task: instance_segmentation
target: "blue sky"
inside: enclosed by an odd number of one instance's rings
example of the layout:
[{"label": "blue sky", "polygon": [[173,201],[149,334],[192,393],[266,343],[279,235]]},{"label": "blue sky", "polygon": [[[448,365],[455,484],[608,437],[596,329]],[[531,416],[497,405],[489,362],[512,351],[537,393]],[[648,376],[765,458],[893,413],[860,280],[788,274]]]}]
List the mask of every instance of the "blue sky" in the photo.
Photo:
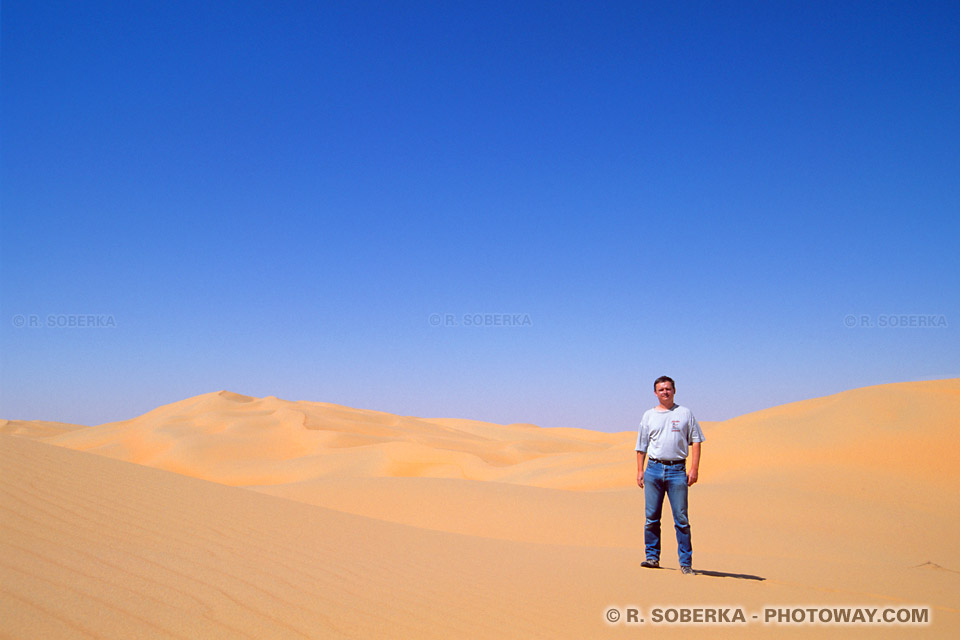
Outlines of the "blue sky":
[{"label": "blue sky", "polygon": [[[703,420],[724,419],[770,406],[874,384],[960,376],[960,5],[955,2],[476,2],[91,2],[3,2],[2,10],[2,219],[0,229],[0,417],[94,424],[133,417],[159,405],[223,388],[250,395],[331,402],[407,415],[454,417],[616,431],[634,429],[643,410],[655,404],[651,380],[665,372],[678,380],[678,399]],[[520,322],[519,326],[473,326],[480,321]]]}]

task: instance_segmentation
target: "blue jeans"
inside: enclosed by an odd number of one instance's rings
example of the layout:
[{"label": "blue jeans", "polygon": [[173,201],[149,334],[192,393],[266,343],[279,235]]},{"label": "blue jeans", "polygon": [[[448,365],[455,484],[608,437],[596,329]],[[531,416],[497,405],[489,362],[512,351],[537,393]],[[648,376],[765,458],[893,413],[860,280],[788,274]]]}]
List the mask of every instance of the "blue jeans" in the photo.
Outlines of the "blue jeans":
[{"label": "blue jeans", "polygon": [[650,460],[644,473],[645,497],[645,534],[646,558],[659,561],[661,549],[661,519],[664,497],[668,495],[675,525],[680,566],[692,566],[692,547],[690,526],[688,518],[688,491],[687,478],[684,464],[666,465]]}]

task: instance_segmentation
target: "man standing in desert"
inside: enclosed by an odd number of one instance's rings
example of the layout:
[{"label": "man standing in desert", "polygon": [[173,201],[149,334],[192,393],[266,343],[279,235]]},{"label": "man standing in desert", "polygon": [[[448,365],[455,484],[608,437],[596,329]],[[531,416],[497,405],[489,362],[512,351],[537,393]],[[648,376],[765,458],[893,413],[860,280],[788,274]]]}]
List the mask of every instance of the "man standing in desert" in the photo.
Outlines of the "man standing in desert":
[{"label": "man standing in desert", "polygon": [[[697,482],[702,443],[705,437],[690,409],[674,403],[675,383],[670,377],[661,376],[654,382],[654,389],[659,402],[658,406],[645,412],[640,423],[636,447],[638,472],[637,485],[645,490],[645,532],[646,560],[640,564],[648,568],[658,568],[661,549],[661,516],[665,494],[669,497],[676,533],[681,571],[685,575],[693,573],[691,533],[688,515],[688,488]],[[649,452],[649,461],[644,471],[644,462]],[[686,464],[688,456],[690,460],[689,469]]]}]

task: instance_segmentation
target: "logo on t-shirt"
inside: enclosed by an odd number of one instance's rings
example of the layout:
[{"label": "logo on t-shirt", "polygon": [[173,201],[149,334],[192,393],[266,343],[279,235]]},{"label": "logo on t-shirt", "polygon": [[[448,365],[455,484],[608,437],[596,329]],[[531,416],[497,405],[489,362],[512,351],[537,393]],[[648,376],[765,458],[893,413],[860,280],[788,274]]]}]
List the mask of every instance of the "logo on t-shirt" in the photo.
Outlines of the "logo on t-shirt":
[{"label": "logo on t-shirt", "polygon": [[680,420],[672,420],[671,423],[671,431],[674,432],[681,432],[681,429],[679,428],[680,422]]}]

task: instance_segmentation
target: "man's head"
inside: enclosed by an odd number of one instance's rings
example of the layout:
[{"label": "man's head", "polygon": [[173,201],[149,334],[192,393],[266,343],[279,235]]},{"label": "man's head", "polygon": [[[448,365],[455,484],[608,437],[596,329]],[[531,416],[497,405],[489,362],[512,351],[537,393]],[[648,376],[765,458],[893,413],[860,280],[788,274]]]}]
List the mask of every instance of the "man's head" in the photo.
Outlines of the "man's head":
[{"label": "man's head", "polygon": [[661,376],[655,380],[654,387],[655,393],[660,401],[660,405],[666,409],[672,408],[674,404],[673,400],[675,392],[675,384],[672,378],[665,376]]},{"label": "man's head", "polygon": [[675,391],[675,383],[673,379],[668,376],[663,375],[656,379],[654,383],[654,388],[656,392],[658,386],[662,383],[669,383],[670,387]]}]

